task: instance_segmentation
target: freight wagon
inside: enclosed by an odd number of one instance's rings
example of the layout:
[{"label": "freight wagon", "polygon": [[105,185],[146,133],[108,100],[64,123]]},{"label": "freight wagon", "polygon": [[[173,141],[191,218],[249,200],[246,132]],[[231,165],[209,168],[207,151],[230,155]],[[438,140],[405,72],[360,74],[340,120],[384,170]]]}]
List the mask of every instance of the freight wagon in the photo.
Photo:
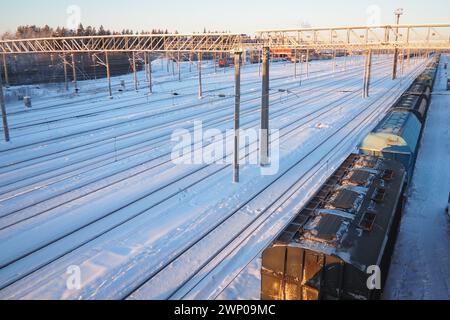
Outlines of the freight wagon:
[{"label": "freight wagon", "polygon": [[295,218],[273,244],[263,252],[261,273],[262,283],[261,299],[266,300],[307,300],[330,299],[356,299],[365,300],[378,298],[382,292],[381,288],[373,290],[367,286],[372,267],[376,266],[380,268],[380,283],[382,287],[387,275],[401,213],[403,189],[405,185],[406,174],[402,165],[396,161],[375,157],[352,154],[334,173],[303,209],[297,214]]},{"label": "freight wagon", "polygon": [[[411,94],[407,93],[402,96],[394,106],[393,110],[401,111],[405,111],[413,113],[422,124],[425,119],[428,109],[429,101],[427,97],[423,94]],[[422,90],[425,88],[419,88]]]},{"label": "freight wagon", "polygon": [[218,64],[220,68],[224,68],[229,67],[230,63],[229,59],[221,58],[223,59],[219,59]]},{"label": "freight wagon", "polygon": [[435,73],[431,72],[434,78],[429,79],[430,72],[426,71],[421,75],[417,78],[406,92],[402,96],[397,102],[392,109],[406,110],[404,111],[411,111],[417,116],[419,120],[423,123],[425,119],[431,97],[432,86],[434,81]]}]

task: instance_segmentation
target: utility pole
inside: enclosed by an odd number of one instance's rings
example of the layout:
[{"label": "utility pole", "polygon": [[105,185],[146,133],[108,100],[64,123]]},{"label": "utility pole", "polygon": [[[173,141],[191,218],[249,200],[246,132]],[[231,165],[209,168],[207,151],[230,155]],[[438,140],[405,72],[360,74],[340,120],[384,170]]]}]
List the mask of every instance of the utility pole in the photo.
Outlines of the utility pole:
[{"label": "utility pole", "polygon": [[398,56],[398,50],[396,47],[394,50],[394,58],[393,67],[392,76],[392,80],[395,80],[397,77],[397,72]]},{"label": "utility pole", "polygon": [[202,64],[202,54],[200,51],[198,54],[198,75],[199,87],[199,91],[198,93],[199,99],[202,99]]},{"label": "utility pole", "polygon": [[218,73],[217,72],[217,60],[216,53],[213,54],[214,64],[214,74]]},{"label": "utility pole", "polygon": [[137,93],[138,89],[137,72],[136,67],[136,58],[135,53],[133,50],[132,57],[132,66],[134,78],[135,90]]},{"label": "utility pole", "polygon": [[261,77],[261,67],[262,55],[262,51],[259,51],[258,49],[258,69],[259,77]]},{"label": "utility pole", "polygon": [[[394,80],[397,78],[397,74],[398,54],[398,46],[397,48],[398,34],[399,30],[397,27],[395,37],[394,61],[393,66],[392,80]],[[400,21],[400,17],[403,13],[403,9],[402,8],[398,8],[394,13],[396,17],[396,22],[397,26],[399,25]]]},{"label": "utility pole", "polygon": [[[221,53],[222,57],[222,59],[226,59],[228,62],[229,57],[228,54],[224,56],[223,53]],[[223,72],[225,75],[227,67],[225,65],[223,69],[224,72]]]},{"label": "utility pole", "polygon": [[371,76],[372,56],[372,49],[370,49],[366,52],[365,67],[364,75],[363,92],[363,98],[365,98],[369,97],[369,92]]},{"label": "utility pole", "polygon": [[170,72],[169,65],[169,58],[168,53],[166,50],[165,56],[166,58],[167,72],[168,73]]},{"label": "utility pole", "polygon": [[97,80],[97,65],[96,61],[95,54],[92,54],[91,53],[90,58],[93,64],[94,72],[94,79]]},{"label": "utility pole", "polygon": [[11,141],[10,140],[9,130],[8,126],[6,110],[4,95],[3,88],[3,86],[2,75],[0,71],[0,104],[2,116],[3,128],[5,140],[7,142]]},{"label": "utility pole", "polygon": [[305,57],[303,54],[300,54],[299,62],[300,64],[300,86],[302,85],[303,75],[303,65]]},{"label": "utility pole", "polygon": [[269,154],[269,137],[268,133],[269,127],[269,81],[270,77],[269,73],[270,51],[270,47],[264,47],[262,57],[262,90],[261,113],[261,134],[260,157],[260,163],[262,167],[268,164]]},{"label": "utility pole", "polygon": [[109,96],[110,98],[114,97],[112,95],[111,76],[110,71],[109,56],[108,52],[106,50],[105,55],[105,60],[107,75],[108,82]]},{"label": "utility pole", "polygon": [[7,65],[6,54],[3,54],[3,63],[5,79],[5,86],[8,87],[9,87],[9,77]]},{"label": "utility pole", "polygon": [[148,54],[148,71],[149,75],[148,73],[149,81],[149,91],[151,95],[153,93],[152,86],[152,65],[151,54]]},{"label": "utility pole", "polygon": [[334,48],[332,56],[332,70],[333,74],[335,73],[336,65],[336,51]]},{"label": "utility pole", "polygon": [[309,56],[310,52],[308,48],[306,54],[306,78],[309,78]]},{"label": "utility pole", "polygon": [[344,66],[343,68],[345,72],[347,69],[347,57],[348,53],[345,49],[344,54]]},{"label": "utility pole", "polygon": [[178,81],[181,81],[181,67],[180,63],[181,57],[180,52],[178,52],[178,57],[177,61],[178,69]]},{"label": "utility pole", "polygon": [[149,81],[148,72],[148,62],[147,59],[148,61],[147,57],[148,58],[146,53],[144,53],[144,71],[147,83]]},{"label": "utility pole", "polygon": [[294,79],[298,78],[297,77],[297,49],[294,49]]},{"label": "utility pole", "polygon": [[66,56],[64,53],[62,58],[63,60],[64,75],[65,85],[65,91],[66,91],[70,90],[68,88],[68,79],[67,62]]},{"label": "utility pole", "polygon": [[410,66],[410,62],[411,56],[410,58],[411,54],[411,50],[409,47],[407,50],[407,64],[409,68]]},{"label": "utility pole", "polygon": [[172,76],[175,77],[175,58],[173,54],[171,54],[171,60],[172,72]]},{"label": "utility pole", "polygon": [[239,143],[240,137],[240,94],[241,72],[241,61],[242,51],[236,51],[234,57],[235,63],[235,100],[234,123],[234,159],[233,163],[234,171],[233,182],[238,184],[239,180],[239,171],[240,167],[239,163],[240,159],[240,155],[239,153],[240,147]]},{"label": "utility pole", "polygon": [[405,51],[406,50],[402,49],[401,58],[401,73],[402,79],[404,74],[404,69],[405,55]]},{"label": "utility pole", "polygon": [[72,58],[72,63],[73,79],[74,83],[75,93],[78,93],[77,79],[76,66],[75,54],[73,52],[71,56]]}]

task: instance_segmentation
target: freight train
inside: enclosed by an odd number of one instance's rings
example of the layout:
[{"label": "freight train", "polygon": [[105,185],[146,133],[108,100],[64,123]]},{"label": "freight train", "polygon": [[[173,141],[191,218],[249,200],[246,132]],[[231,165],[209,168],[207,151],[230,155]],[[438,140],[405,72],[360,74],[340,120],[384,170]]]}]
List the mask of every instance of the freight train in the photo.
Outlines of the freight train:
[{"label": "freight train", "polygon": [[408,180],[412,177],[416,158],[428,109],[432,88],[434,85],[437,69],[437,61],[438,57],[435,57],[425,70],[413,83],[409,88],[397,101],[388,113],[372,132],[368,134],[359,147],[360,153],[375,156],[396,160],[403,164],[408,173]]},{"label": "freight train", "polygon": [[368,300],[380,298],[387,275],[401,217],[405,191],[412,174],[440,56],[435,56],[426,69],[392,107],[384,118],[364,140],[359,147],[359,154],[351,154],[296,216],[272,244],[264,250],[262,257],[261,278],[261,300]]}]

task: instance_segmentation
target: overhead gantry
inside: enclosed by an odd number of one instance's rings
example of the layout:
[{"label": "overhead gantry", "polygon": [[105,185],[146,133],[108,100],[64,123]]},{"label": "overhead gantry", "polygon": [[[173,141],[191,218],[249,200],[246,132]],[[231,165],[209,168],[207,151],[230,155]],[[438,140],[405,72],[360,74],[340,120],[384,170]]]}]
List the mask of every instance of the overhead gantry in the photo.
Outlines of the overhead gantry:
[{"label": "overhead gantry", "polygon": [[[135,70],[136,55],[140,53],[144,53],[144,60],[147,60],[149,53],[178,53],[178,57],[182,53],[196,54],[200,56],[205,53],[231,52],[240,48],[244,40],[241,34],[220,33],[192,34],[153,34],[131,35],[88,36],[70,37],[58,37],[27,39],[6,40],[0,41],[0,52],[3,56],[4,66],[6,62],[5,56],[9,54],[57,54],[61,55],[64,65],[69,64],[76,73],[74,54],[86,53],[98,55],[104,54],[104,59],[98,59],[99,63],[109,69],[107,53],[132,53],[132,69]],[[6,66],[5,68],[5,78],[7,77]],[[71,59],[67,59],[66,56],[71,56]],[[150,92],[153,90],[150,85]],[[202,94],[200,91],[200,98]]]},{"label": "overhead gantry", "polygon": [[197,53],[228,52],[240,46],[243,41],[243,36],[238,34],[220,33],[209,33],[207,34],[153,34],[131,35],[90,36],[74,37],[60,37],[10,40],[0,41],[0,53],[7,54],[12,53],[16,54],[27,53],[64,53],[68,54],[75,53],[124,52],[190,52]]},{"label": "overhead gantry", "polygon": [[355,51],[358,50],[393,50],[397,48],[416,50],[448,50],[450,47],[450,24],[423,24],[421,25],[393,25],[371,26],[341,27],[315,28],[260,30],[257,34],[265,46],[280,48],[315,49],[335,49]]},{"label": "overhead gantry", "polygon": [[450,50],[450,24],[412,24],[402,25],[397,24],[393,25],[340,27],[259,30],[257,36],[264,47],[295,50],[297,55],[297,51],[302,50],[306,51],[306,60],[309,60],[309,50],[329,50],[333,52],[333,60],[336,55],[336,51],[357,52],[366,56],[363,85],[363,97],[368,97],[370,80],[372,52],[376,51],[381,52],[393,52],[392,79],[396,80],[399,56],[403,57],[406,55],[408,63],[411,55],[423,54],[427,55],[432,51]]},{"label": "overhead gantry", "polygon": [[[310,51],[320,51],[327,50],[332,52],[333,62],[333,72],[335,65],[336,51],[355,52],[365,55],[364,74],[362,94],[363,98],[368,98],[371,77],[372,55],[374,51],[389,53],[393,53],[392,76],[393,81],[397,78],[398,61],[401,56],[401,67],[403,71],[404,58],[406,54],[408,65],[411,55],[422,55],[427,56],[433,51],[441,51],[450,50],[450,24],[414,24],[404,25],[397,24],[393,25],[369,26],[313,28],[261,30],[257,31],[258,41],[263,48],[263,61],[266,54],[271,51],[287,49],[294,51],[295,77],[298,75],[296,67],[299,51],[303,50],[306,55],[301,55],[300,62],[306,57],[307,67],[307,75]],[[269,116],[267,111],[269,88],[268,71],[263,73],[262,112],[262,123],[261,128],[268,129],[268,124],[266,120]],[[266,155],[266,150],[262,148],[261,153],[262,160]],[[262,142],[264,147],[265,138]],[[262,63],[267,68],[269,67]]]}]

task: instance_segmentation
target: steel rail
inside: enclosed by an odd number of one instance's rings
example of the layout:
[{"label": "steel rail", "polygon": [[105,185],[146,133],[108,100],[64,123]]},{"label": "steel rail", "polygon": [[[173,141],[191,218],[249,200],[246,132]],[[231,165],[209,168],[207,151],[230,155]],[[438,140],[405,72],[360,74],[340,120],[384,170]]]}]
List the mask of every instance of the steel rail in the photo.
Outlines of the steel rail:
[{"label": "steel rail", "polygon": [[[215,118],[209,121],[207,121],[208,125],[203,127],[208,128],[213,126],[213,125],[222,123],[227,120],[232,116],[226,115],[219,118]],[[291,109],[296,109],[296,104],[287,107],[283,107],[283,109],[274,111],[273,114],[277,117],[282,116],[290,112]],[[330,96],[334,94],[334,93],[339,87],[325,94],[320,96],[320,98],[316,96],[301,101],[302,103],[315,101],[321,99],[326,96]],[[160,138],[156,138],[149,141],[149,144],[156,144],[151,147],[156,148],[160,146],[160,145],[164,145],[164,142],[157,142],[163,138],[168,136],[161,136]],[[243,115],[248,115],[255,114],[259,111],[253,108],[253,104],[252,106],[246,106],[245,109],[249,109],[243,112]],[[2,216],[2,218],[9,216],[19,211],[20,211],[25,209],[29,207],[25,207],[18,210],[12,211],[7,214]],[[35,202],[32,206],[42,202],[50,200],[62,194],[59,194],[54,197],[37,202]],[[110,176],[113,176],[132,168],[128,168],[121,171],[115,173]],[[170,154],[171,153],[166,153],[168,154],[163,154],[156,158],[151,161],[153,161],[157,159]],[[316,88],[312,87],[305,91],[305,90],[301,91],[304,92],[312,91]],[[259,97],[249,99],[247,102],[260,99]],[[331,83],[340,83],[342,80],[336,80]],[[132,144],[134,145],[123,148],[127,150],[136,144]],[[99,158],[109,153],[107,153],[101,155],[95,156]],[[296,99],[296,97],[291,96],[289,100]],[[64,153],[64,157],[67,157],[69,155],[66,153]],[[142,143],[138,143],[135,145],[140,145],[142,148]],[[79,153],[79,149],[73,152],[75,153]],[[140,153],[142,153],[138,150],[137,154],[132,155],[134,156]],[[41,162],[48,162],[48,159],[46,159]],[[48,188],[50,184],[46,184],[45,187]],[[1,230],[5,228],[4,226],[1,226],[0,229]],[[72,191],[73,190],[69,190],[64,192],[65,193]],[[352,82],[356,84],[359,82],[357,81]],[[124,155],[120,154],[121,159]],[[34,185],[33,190],[37,189]],[[126,151],[125,153],[130,153],[130,151]],[[93,160],[93,158],[85,160]],[[288,100],[284,100],[283,103],[284,103]],[[146,152],[146,149],[141,152]],[[54,168],[49,171],[52,171],[56,168]],[[349,84],[345,84],[344,87],[348,85]],[[47,174],[45,172],[40,174]],[[382,60],[381,64],[384,62]],[[57,181],[53,183],[57,183]],[[83,187],[84,185],[80,186]],[[57,205],[60,206],[61,204]]]}]

